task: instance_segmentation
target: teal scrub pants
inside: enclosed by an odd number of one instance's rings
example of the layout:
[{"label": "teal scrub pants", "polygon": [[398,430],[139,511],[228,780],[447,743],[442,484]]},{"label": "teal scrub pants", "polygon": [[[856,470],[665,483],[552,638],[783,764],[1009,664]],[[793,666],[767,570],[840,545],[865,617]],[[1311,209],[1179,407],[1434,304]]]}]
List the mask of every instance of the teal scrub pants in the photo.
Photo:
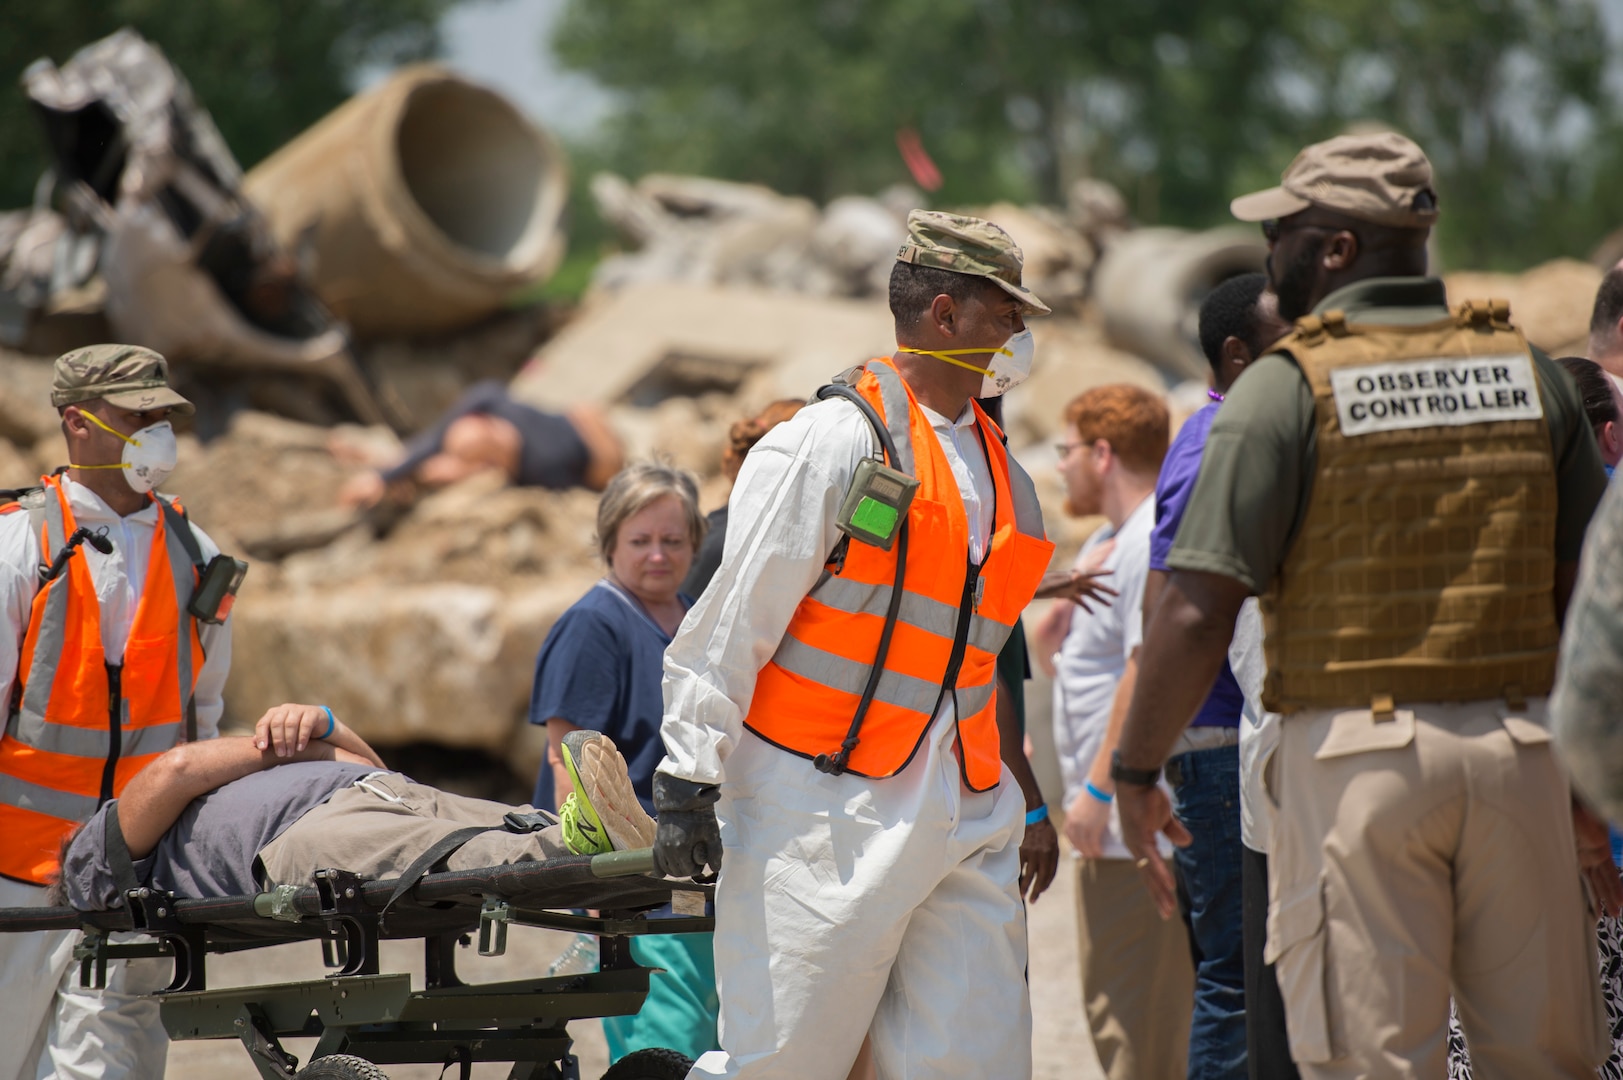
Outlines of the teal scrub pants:
[{"label": "teal scrub pants", "polygon": [[638,1049],[661,1047],[673,1049],[695,1059],[707,1051],[720,1049],[717,1039],[717,1020],[719,1009],[711,933],[635,936],[630,939],[631,956],[642,966],[655,969],[650,976],[650,990],[641,1010],[635,1015],[602,1018],[611,1063]]}]

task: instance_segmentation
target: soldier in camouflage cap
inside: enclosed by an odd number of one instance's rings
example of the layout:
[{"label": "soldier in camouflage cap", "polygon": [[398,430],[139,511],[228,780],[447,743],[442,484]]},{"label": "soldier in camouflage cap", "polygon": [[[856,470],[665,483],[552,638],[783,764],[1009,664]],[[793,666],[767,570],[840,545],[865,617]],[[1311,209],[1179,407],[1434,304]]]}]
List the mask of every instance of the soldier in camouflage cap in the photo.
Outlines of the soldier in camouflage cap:
[{"label": "soldier in camouflage cap", "polygon": [[[915,211],[888,285],[897,350],[850,371],[752,448],[729,498],[725,557],[664,650],[662,740],[666,754],[650,783],[658,819],[653,858],[663,874],[680,877],[718,868],[716,963],[721,1050],[702,1055],[694,1075],[740,1080],[844,1078],[870,1034],[873,1059],[885,1076],[921,1069],[942,1080],[1031,1076],[1031,1024],[1022,897],[1040,895],[1056,874],[1059,844],[1019,738],[1000,735],[997,656],[1050,561],[1034,487],[978,400],[1001,394],[1031,370],[1031,335],[1024,318],[1049,311],[1021,285],[1021,251],[1001,228],[976,219]],[[874,461],[876,440],[888,445],[883,466]]]},{"label": "soldier in camouflage cap", "polygon": [[185,416],[195,412],[193,404],[168,386],[167,360],[160,354],[140,346],[117,344],[100,344],[84,347],[64,354],[56,360],[51,400],[57,408],[101,398],[117,408],[138,412],[167,408]]},{"label": "soldier in camouflage cap", "polygon": [[1006,231],[991,221],[934,211],[913,209],[908,216],[908,236],[896,254],[899,262],[931,267],[963,274],[988,278],[1022,303],[1021,315],[1029,317],[1051,314],[1051,309],[1022,285],[1023,252]]},{"label": "soldier in camouflage cap", "polygon": [[[193,405],[169,386],[165,358],[147,348],[104,343],[68,352],[56,361],[50,400],[57,410],[67,464],[0,505],[0,699],[11,703],[13,721],[0,740],[0,907],[44,907],[62,841],[152,762],[177,744],[216,736],[231,657],[230,620],[209,621],[192,610],[201,577],[224,568],[218,547],[172,498],[158,492],[177,462],[171,415],[194,413]],[[105,991],[80,986],[72,954],[77,932],[0,934],[0,1046],[11,1052],[0,1076],[84,1076],[87,1061],[105,1078],[162,1076],[168,1039],[152,1020],[152,1000],[129,991],[160,975],[152,958],[118,958],[108,963]]]}]

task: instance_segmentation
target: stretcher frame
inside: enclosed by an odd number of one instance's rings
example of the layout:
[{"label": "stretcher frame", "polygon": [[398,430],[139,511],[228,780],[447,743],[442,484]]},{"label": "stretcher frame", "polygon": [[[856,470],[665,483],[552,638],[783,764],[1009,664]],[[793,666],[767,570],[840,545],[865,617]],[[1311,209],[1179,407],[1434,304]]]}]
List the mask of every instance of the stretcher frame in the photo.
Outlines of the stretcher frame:
[{"label": "stretcher frame", "polygon": [[[189,899],[146,888],[129,891],[123,910],[83,912],[70,908],[0,908],[0,932],[82,929],[85,937],[75,949],[82,985],[103,987],[108,959],[163,956],[174,958],[175,978],[157,996],[164,1026],[172,1040],[235,1039],[243,1044],[263,1080],[285,1080],[298,1074],[298,1061],[279,1042],[286,1037],[317,1037],[311,1060],[348,1053],[380,1065],[405,1063],[458,1064],[466,1080],[475,1061],[513,1063],[508,1080],[581,1080],[565,1024],[570,1020],[636,1013],[647,996],[650,970],[635,963],[629,947],[630,936],[712,931],[714,919],[694,915],[647,919],[646,910],[671,903],[675,891],[709,899],[710,886],[655,877],[651,852],[641,849],[429,874],[390,906],[394,880],[368,880],[339,869],[319,869],[308,886],[287,885],[253,896]],[[595,934],[601,939],[598,972],[480,984],[464,983],[456,971],[456,952],[477,937],[479,955],[502,955],[510,924]],[[211,990],[207,980],[207,955],[320,939],[331,974],[323,979]],[[421,937],[425,950],[425,986],[414,991],[409,974],[380,972],[379,941]],[[110,934],[134,930],[156,940],[118,943]],[[598,909],[596,917],[559,909]]]}]

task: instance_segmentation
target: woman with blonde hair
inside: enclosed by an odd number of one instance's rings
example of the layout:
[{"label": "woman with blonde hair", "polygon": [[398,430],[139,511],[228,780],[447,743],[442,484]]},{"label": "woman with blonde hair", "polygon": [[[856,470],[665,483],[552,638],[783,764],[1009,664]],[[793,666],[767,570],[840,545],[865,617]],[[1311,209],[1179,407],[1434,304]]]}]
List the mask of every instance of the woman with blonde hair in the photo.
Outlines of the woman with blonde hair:
[{"label": "woman with blonde hair", "polygon": [[[559,807],[573,795],[570,774],[560,751],[565,736],[581,727],[609,735],[625,759],[635,798],[652,814],[652,776],[665,751],[661,741],[663,653],[693,600],[680,587],[707,526],[698,508],[696,480],[689,472],[665,464],[639,463],[628,466],[610,481],[598,504],[597,540],[607,571],[552,627],[537,657],[530,721],[547,727],[549,748],[531,803],[539,807]],[[632,938],[632,955],[643,965],[655,969],[644,1006],[636,1016],[603,1019],[611,1060],[645,1047],[669,1047],[693,1057],[716,1047],[717,1000],[710,934],[682,934]]]}]

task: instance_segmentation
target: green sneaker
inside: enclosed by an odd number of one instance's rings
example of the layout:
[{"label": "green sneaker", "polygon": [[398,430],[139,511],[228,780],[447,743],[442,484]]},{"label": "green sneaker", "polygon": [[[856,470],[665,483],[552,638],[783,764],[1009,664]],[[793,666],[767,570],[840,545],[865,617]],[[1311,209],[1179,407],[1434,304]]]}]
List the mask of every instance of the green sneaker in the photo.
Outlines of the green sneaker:
[{"label": "green sneaker", "polygon": [[652,847],[655,828],[654,820],[644,811],[632,787],[624,760],[610,738],[598,732],[581,729],[566,734],[561,747],[561,756],[574,788],[559,812],[566,843],[575,854],[597,854],[609,851]]}]

